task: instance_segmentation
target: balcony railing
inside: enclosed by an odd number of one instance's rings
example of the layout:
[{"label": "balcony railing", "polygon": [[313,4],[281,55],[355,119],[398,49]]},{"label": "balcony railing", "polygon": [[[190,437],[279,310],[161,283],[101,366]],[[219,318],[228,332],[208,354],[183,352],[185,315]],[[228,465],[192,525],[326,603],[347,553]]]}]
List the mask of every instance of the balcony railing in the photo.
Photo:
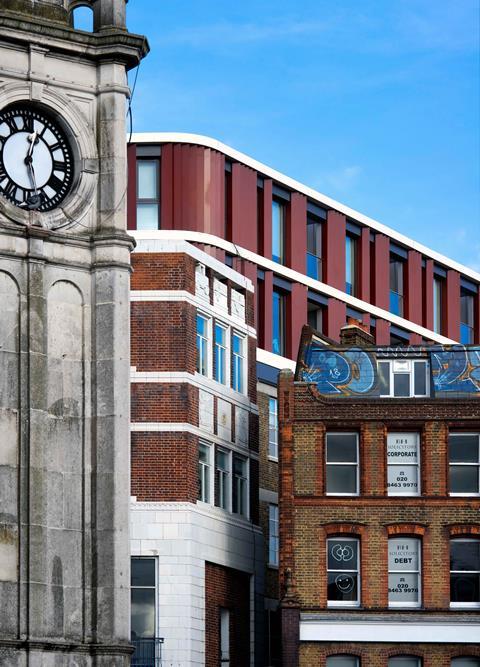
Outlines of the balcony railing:
[{"label": "balcony railing", "polygon": [[132,643],[134,647],[134,652],[132,656],[131,663],[131,667],[161,667],[162,664],[161,651],[164,640],[163,638],[143,638],[141,639],[133,639]]}]

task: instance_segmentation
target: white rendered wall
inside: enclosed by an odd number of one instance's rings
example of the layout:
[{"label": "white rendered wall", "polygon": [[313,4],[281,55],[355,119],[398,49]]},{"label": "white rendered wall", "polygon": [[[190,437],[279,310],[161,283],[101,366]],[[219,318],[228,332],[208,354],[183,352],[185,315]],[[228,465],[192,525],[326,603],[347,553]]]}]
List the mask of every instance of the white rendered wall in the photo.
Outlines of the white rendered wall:
[{"label": "white rendered wall", "polygon": [[203,503],[139,502],[132,498],[131,511],[131,556],[157,557],[157,636],[163,637],[162,662],[169,667],[202,667],[205,663],[205,561],[253,574],[255,591],[251,588],[251,666],[253,662],[254,635],[253,610],[260,610],[259,599],[263,592],[263,538],[259,528],[222,510]]}]

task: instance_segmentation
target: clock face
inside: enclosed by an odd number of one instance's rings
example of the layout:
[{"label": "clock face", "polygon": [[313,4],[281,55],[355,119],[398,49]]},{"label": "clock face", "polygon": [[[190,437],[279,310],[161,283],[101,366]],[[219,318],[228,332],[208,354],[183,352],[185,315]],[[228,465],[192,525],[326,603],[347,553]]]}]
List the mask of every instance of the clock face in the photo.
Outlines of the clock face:
[{"label": "clock face", "polygon": [[69,192],[73,179],[73,159],[71,150],[64,130],[49,114],[38,108],[25,104],[17,104],[0,111],[0,193],[12,203],[26,210],[35,209],[41,211],[48,211],[57,207]]}]

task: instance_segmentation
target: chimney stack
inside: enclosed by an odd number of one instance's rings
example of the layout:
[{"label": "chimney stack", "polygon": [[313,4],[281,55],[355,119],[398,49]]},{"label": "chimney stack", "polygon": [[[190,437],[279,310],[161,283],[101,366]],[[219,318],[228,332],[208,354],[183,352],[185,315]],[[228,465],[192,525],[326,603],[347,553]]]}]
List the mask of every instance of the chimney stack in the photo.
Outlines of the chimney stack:
[{"label": "chimney stack", "polygon": [[342,327],[340,331],[340,344],[346,347],[362,347],[371,346],[375,344],[374,338],[369,331],[367,326],[360,321],[350,317],[347,320],[347,324]]}]

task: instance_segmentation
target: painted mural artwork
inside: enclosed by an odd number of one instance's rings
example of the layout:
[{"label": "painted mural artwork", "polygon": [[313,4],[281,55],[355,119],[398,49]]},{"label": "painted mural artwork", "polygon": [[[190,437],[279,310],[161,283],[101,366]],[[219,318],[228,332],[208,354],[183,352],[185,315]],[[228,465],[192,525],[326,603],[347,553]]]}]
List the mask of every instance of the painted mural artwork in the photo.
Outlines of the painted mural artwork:
[{"label": "painted mural artwork", "polygon": [[297,379],[304,382],[315,383],[320,394],[332,397],[396,397],[419,396],[418,390],[407,394],[396,394],[396,375],[410,374],[412,378],[411,386],[419,370],[418,361],[423,360],[422,368],[426,368],[425,391],[419,395],[434,397],[476,395],[480,396],[480,346],[466,346],[461,345],[443,346],[419,346],[364,348],[337,348],[326,346],[312,337],[304,346],[299,361],[297,372]]},{"label": "painted mural artwork", "polygon": [[476,393],[480,392],[480,347],[465,347],[460,345],[440,350],[432,351],[431,356],[432,377],[436,395],[453,392],[462,394],[469,393]]}]

